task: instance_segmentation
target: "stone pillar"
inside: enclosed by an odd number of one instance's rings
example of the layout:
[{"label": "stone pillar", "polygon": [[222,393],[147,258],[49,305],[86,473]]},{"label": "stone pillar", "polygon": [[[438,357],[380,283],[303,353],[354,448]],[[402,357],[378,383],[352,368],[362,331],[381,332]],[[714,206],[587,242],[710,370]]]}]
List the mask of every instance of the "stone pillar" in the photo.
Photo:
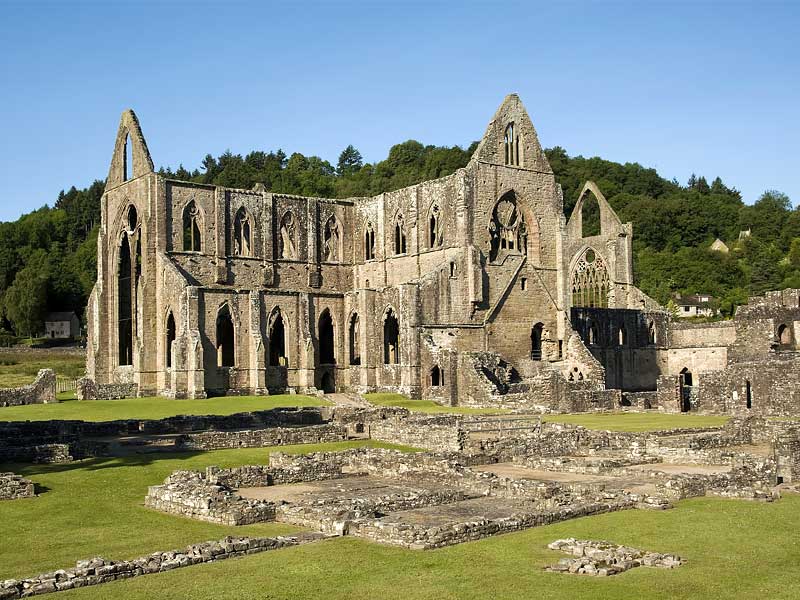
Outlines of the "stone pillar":
[{"label": "stone pillar", "polygon": [[307,256],[306,256],[308,275],[308,286],[314,288],[319,288],[322,283],[321,266],[319,260],[318,239],[319,241],[319,206],[317,200],[310,197],[307,201],[307,210],[306,214],[307,224]]},{"label": "stone pillar", "polygon": [[248,329],[250,350],[249,355],[249,370],[248,381],[250,390],[257,395],[267,395],[266,380],[266,356],[261,324],[261,294],[257,291],[251,291],[248,296]]},{"label": "stone pillar", "polygon": [[186,300],[186,317],[184,321],[187,325],[186,343],[187,398],[207,398],[204,382],[204,356],[202,340],[202,335],[199,329],[199,291],[197,287],[191,286],[186,288],[185,294]]},{"label": "stone pillar", "polygon": [[223,284],[227,284],[227,254],[226,250],[227,224],[226,193],[222,188],[216,187],[215,192],[215,276],[216,283]]}]

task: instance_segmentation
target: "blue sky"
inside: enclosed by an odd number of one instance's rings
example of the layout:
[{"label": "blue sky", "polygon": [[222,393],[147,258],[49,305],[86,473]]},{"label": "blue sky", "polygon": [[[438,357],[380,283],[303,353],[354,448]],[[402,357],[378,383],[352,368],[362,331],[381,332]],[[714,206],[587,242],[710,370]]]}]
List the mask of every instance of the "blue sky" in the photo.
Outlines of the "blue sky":
[{"label": "blue sky", "polygon": [[684,183],[693,171],[710,179],[719,175],[752,203],[764,189],[779,189],[800,204],[800,101],[800,3],[510,2],[289,2],[277,3],[101,2],[14,3],[0,0],[0,198],[0,220],[9,220],[56,199],[59,190],[106,177],[120,112],[129,106],[137,112],[156,165],[198,167],[204,154],[280,149],[318,155],[334,163],[344,146],[353,143],[368,161],[382,160],[392,144],[413,138],[428,144],[466,145],[481,136],[488,121],[506,93],[519,92],[546,147],[561,145],[571,154],[642,163]]}]

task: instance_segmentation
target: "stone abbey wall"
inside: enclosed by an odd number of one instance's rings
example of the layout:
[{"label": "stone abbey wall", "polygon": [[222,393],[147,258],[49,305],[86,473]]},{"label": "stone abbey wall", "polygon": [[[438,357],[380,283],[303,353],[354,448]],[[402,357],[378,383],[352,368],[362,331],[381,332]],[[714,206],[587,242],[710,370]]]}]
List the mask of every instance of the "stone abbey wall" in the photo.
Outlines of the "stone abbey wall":
[{"label": "stone abbey wall", "polygon": [[[395,391],[453,404],[463,397],[489,401],[494,381],[481,370],[467,379],[455,375],[461,356],[471,352],[490,352],[510,375],[507,383],[523,385],[498,391],[500,395],[517,394],[512,404],[533,405],[543,381],[584,377],[602,384],[603,372],[575,359],[569,311],[571,304],[599,302],[617,309],[650,309],[653,303],[632,286],[631,226],[620,222],[596,186],[588,183],[579,202],[594,194],[601,206],[601,235],[584,238],[579,212],[567,222],[563,213],[563,197],[520,98],[511,95],[500,105],[468,166],[448,176],[369,198],[329,199],[273,194],[260,185],[249,191],[168,180],[156,175],[136,116],[129,110],[122,116],[101,211],[98,278],[88,306],[88,372],[96,387],[87,386],[87,397],[107,397],[120,391],[181,397],[287,391]],[[556,398],[563,386],[548,385],[548,393]],[[127,145],[132,149],[133,165],[124,164]]]}]

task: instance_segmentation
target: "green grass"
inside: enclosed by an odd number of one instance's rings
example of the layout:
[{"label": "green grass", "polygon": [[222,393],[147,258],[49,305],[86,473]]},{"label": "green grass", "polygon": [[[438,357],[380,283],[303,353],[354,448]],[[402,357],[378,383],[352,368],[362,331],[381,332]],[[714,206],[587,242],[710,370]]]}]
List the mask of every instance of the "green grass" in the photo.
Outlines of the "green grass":
[{"label": "green grass", "polygon": [[117,400],[80,401],[72,400],[51,404],[29,405],[0,408],[0,421],[40,420],[66,420],[105,421],[119,419],[157,419],[180,415],[222,415],[281,407],[310,406],[324,406],[330,403],[320,398],[301,395],[288,394],[268,396],[231,396],[192,400],[179,400],[156,397],[133,398]]},{"label": "green grass", "polygon": [[380,406],[396,406],[419,412],[430,413],[475,414],[501,414],[511,412],[505,409],[489,408],[454,407],[441,405],[429,400],[418,400],[410,399],[403,395],[395,393],[368,393],[363,396],[371,403]]},{"label": "green grass", "polygon": [[132,558],[159,550],[168,550],[227,535],[273,535],[296,531],[296,527],[272,523],[240,527],[223,526],[160,513],[142,506],[148,486],[162,483],[166,476],[177,469],[202,469],[210,465],[226,467],[248,464],[265,464],[271,451],[304,452],[337,450],[363,446],[411,449],[369,441],[359,441],[269,448],[224,450],[201,453],[152,454],[117,458],[90,459],[68,464],[46,465],[0,465],[0,471],[14,471],[34,481],[42,495],[34,498],[0,502],[0,579],[32,575],[52,569],[72,566],[76,560],[98,555],[116,559]]},{"label": "green grass", "polygon": [[45,368],[52,368],[60,378],[74,379],[82,377],[85,371],[85,356],[78,354],[54,350],[47,351],[11,352],[0,352],[0,387],[14,387],[28,384],[33,382],[39,370]]},{"label": "green grass", "polygon": [[[626,511],[579,519],[432,551],[415,551],[374,544],[348,537],[199,566],[61,593],[64,600],[96,598],[108,599],[215,600],[223,597],[244,600],[312,599],[453,600],[513,599],[574,600],[676,600],[710,598],[750,600],[754,598],[789,599],[800,597],[798,570],[800,547],[792,533],[800,527],[800,496],[788,495],[773,504],[704,498],[680,501],[675,509],[666,511]],[[598,578],[546,573],[541,568],[566,556],[546,549],[546,543],[567,536],[594,539],[606,539],[646,549],[680,554],[688,562],[673,571],[640,567],[616,577]]]},{"label": "green grass", "polygon": [[543,417],[544,421],[569,423],[583,426],[590,429],[635,432],[653,431],[677,428],[696,428],[722,426],[730,418],[725,416],[678,414],[650,413],[611,412],[609,413],[586,413],[547,415]]}]

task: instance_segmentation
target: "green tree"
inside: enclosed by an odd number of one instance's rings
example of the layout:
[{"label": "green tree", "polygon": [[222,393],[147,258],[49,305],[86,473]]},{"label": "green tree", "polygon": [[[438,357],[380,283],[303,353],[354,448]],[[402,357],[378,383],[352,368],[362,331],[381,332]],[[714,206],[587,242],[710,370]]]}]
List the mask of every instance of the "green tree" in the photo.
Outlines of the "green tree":
[{"label": "green tree", "polygon": [[344,149],[339,156],[336,171],[339,176],[349,176],[360,170],[363,165],[363,161],[362,156],[358,150],[351,144]]},{"label": "green tree", "polygon": [[17,274],[12,284],[6,291],[3,298],[5,316],[11,321],[17,334],[31,337],[41,331],[44,314],[46,309],[47,299],[48,269],[46,252],[39,250],[32,254],[25,266]]}]

